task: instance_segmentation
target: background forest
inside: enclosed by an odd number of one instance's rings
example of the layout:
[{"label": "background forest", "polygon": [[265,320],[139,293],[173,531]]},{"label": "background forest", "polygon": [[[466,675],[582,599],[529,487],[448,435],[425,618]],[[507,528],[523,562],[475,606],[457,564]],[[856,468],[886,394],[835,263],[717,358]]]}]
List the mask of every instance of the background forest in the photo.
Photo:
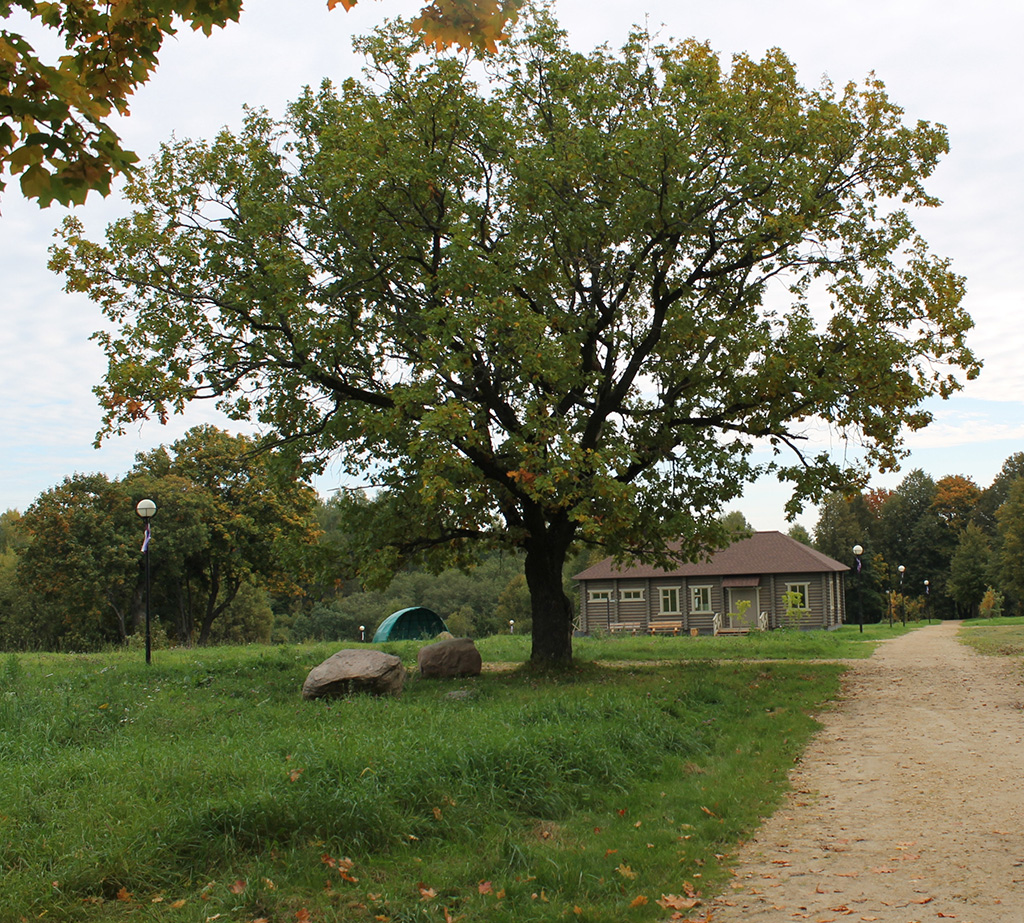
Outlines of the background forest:
[{"label": "background forest", "polygon": [[[360,533],[358,512],[372,501],[337,496],[324,501],[273,453],[256,453],[250,439],[199,426],[173,445],[139,456],[133,469],[118,481],[99,474],[75,474],[39,496],[23,514],[11,509],[0,515],[0,646],[4,649],[88,650],[140,642],[145,609],[141,522],[133,509],[144,496],[157,502],[150,553],[155,644],[370,640],[376,626],[394,610],[423,604],[440,613],[455,634],[476,637],[530,630],[530,604],[520,556],[495,552],[470,571],[404,569],[386,586],[365,586],[355,566],[361,545],[373,539]],[[919,469],[909,472],[897,489],[827,498],[812,534],[796,525],[790,535],[851,566],[853,545],[863,545],[862,572],[847,582],[849,620],[944,618],[1021,614],[1024,601],[1024,451],[1008,458],[992,484],[983,488],[961,475],[935,480]],[[565,591],[575,597],[572,576],[604,555],[600,548],[579,550],[565,570]],[[737,532],[752,528],[738,511],[724,517]]]}]

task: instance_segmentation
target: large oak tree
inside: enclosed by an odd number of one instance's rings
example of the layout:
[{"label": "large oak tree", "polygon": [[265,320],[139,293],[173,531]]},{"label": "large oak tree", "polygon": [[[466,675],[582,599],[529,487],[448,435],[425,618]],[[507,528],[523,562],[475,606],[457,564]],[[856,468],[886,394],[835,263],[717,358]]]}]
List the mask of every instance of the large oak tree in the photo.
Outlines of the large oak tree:
[{"label": "large oak tree", "polygon": [[[779,50],[758,61],[741,55],[726,70],[705,43],[660,43],[638,30],[619,52],[573,53],[558,26],[541,10],[487,63],[453,55],[427,56],[411,33],[392,28],[361,42],[369,60],[365,79],[305,92],[282,122],[252,111],[241,134],[167,145],[128,192],[138,210],[109,228],[106,243],[89,242],[70,218],[52,266],[100,303],[115,329],[99,335],[110,361],[100,392],[111,431],[209,397],[316,466],[334,458],[377,490],[365,536],[368,566],[384,570],[416,554],[447,563],[483,546],[522,548],[533,609],[533,661],[566,663],[571,657],[571,609],[562,587],[562,568],[574,542],[594,543],[615,554],[663,562],[671,538],[691,557],[727,539],[716,515],[766,468],[794,484],[794,503],[862,480],[866,468],[896,464],[903,432],[929,423],[921,401],[956,390],[958,370],[978,371],[963,338],[971,323],[960,306],[963,282],[917,235],[906,208],[936,204],[922,186],[948,145],[941,126],[906,123],[879,81],[806,89]],[[806,429],[823,423],[864,448],[864,468],[799,449]],[[771,462],[755,463],[751,449],[758,438],[776,450]]]}]

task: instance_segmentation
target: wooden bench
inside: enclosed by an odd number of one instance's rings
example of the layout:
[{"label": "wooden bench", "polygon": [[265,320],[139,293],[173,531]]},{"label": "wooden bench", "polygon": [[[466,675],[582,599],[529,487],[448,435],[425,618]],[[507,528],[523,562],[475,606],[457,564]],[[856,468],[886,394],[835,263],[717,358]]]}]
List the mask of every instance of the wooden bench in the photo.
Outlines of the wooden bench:
[{"label": "wooden bench", "polygon": [[640,623],[610,623],[608,627],[609,633],[629,632],[635,635],[641,628]]},{"label": "wooden bench", "polygon": [[678,621],[661,621],[649,623],[649,633],[652,635],[662,633],[678,635],[683,628],[683,622]]}]

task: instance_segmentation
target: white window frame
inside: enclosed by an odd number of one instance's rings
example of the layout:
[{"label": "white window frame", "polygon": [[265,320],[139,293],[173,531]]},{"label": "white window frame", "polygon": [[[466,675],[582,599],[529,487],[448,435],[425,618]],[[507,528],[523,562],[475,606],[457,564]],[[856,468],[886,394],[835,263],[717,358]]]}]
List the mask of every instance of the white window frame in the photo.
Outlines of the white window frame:
[{"label": "white window frame", "polygon": [[[713,612],[712,591],[712,585],[694,585],[689,587],[690,607],[690,612],[698,614],[709,614]],[[700,603],[706,596],[706,607],[698,604],[698,594],[701,598]]]},{"label": "white window frame", "polygon": [[680,603],[680,587],[676,586],[664,586],[659,588],[659,614],[664,615],[677,615],[681,614]]},{"label": "white window frame", "polygon": [[624,602],[631,601],[645,601],[645,590],[642,588],[630,588],[620,590],[620,601]]},{"label": "white window frame", "polygon": [[609,589],[604,589],[602,590],[588,590],[588,602],[611,602],[613,599],[613,591]]},{"label": "white window frame", "polygon": [[786,594],[799,593],[802,597],[804,605],[793,607],[798,610],[806,612],[810,610],[810,584],[806,582],[798,583],[786,583]]}]

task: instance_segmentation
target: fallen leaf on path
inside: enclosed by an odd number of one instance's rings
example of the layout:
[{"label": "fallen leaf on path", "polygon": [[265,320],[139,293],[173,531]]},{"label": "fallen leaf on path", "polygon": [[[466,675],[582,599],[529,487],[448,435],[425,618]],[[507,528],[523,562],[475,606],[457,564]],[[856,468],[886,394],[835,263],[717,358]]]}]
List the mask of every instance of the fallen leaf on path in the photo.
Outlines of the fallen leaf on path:
[{"label": "fallen leaf on path", "polygon": [[928,896],[930,897],[926,897],[912,900],[911,903],[922,905],[932,902],[935,898]]},{"label": "fallen leaf on path", "polygon": [[686,910],[691,909],[699,905],[699,899],[693,898],[687,898],[677,895],[667,895],[663,894],[661,898],[655,902],[664,909],[681,910]]}]

